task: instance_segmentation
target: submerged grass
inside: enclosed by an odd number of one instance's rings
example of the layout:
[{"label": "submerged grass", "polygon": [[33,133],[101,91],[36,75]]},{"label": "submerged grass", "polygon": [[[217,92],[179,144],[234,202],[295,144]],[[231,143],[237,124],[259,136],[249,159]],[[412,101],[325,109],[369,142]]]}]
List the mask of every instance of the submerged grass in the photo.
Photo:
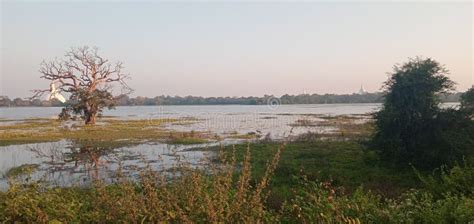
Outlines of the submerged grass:
[{"label": "submerged grass", "polygon": [[[30,120],[20,123],[4,125],[0,126],[0,145],[6,145],[32,143],[58,141],[62,139],[78,140],[85,139],[100,142],[111,143],[117,141],[122,141],[132,143],[137,143],[147,141],[166,141],[169,136],[173,134],[176,136],[180,135],[185,136],[185,132],[176,132],[163,129],[164,124],[176,122],[179,120],[171,119],[126,120],[102,119],[99,124],[92,126],[80,125],[74,124],[70,126],[63,126],[63,123],[52,119],[43,119],[41,120]],[[191,144],[191,142],[198,142],[202,143],[207,141],[207,136],[195,134],[194,137],[182,140],[184,142]]]},{"label": "submerged grass", "polygon": [[[184,122],[198,122],[193,118],[189,118],[185,120],[179,119],[167,119],[123,120],[108,118],[101,118],[96,126],[86,126],[79,122],[73,123],[63,123],[54,119],[30,119],[19,121],[15,123],[0,125],[0,146],[20,144],[58,141],[64,139],[76,140],[85,139],[113,144],[114,141],[133,143],[138,143],[146,141],[158,141],[167,142],[173,144],[195,144],[204,143],[211,139],[217,139],[208,133],[186,132],[177,132],[164,129],[164,125],[169,124],[180,125]],[[322,121],[316,121],[298,120],[293,126],[328,126],[335,127],[338,131],[331,133],[324,133],[320,134],[330,138],[336,137],[351,138],[358,137],[360,138],[368,136],[372,131],[374,125],[370,122],[355,122],[361,119],[359,119],[343,116],[335,116]],[[256,139],[258,136],[254,133],[246,134],[235,134],[227,136],[228,138],[247,139]]]},{"label": "submerged grass", "polygon": [[8,178],[15,178],[15,177],[23,175],[27,175],[35,171],[39,166],[38,164],[25,164],[20,166],[14,167],[8,170],[5,175]]},{"label": "submerged grass", "polygon": [[336,129],[323,133],[319,133],[320,137],[333,138],[353,138],[366,139],[373,133],[374,129],[374,125],[373,120],[369,117],[362,116],[362,117],[349,116],[345,115],[338,116],[316,116],[317,120],[311,118],[315,116],[307,116],[303,118],[297,120],[289,126],[296,127],[327,127]]}]

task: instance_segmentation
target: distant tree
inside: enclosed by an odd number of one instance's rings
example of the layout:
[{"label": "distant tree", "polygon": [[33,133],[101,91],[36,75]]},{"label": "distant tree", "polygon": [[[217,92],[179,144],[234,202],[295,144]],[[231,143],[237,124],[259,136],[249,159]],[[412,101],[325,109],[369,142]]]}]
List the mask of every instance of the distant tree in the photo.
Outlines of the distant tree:
[{"label": "distant tree", "polygon": [[[69,101],[66,107],[66,111],[70,111],[83,117],[86,124],[92,125],[96,123],[96,117],[101,114],[103,108],[113,108],[115,104],[115,99],[112,94],[111,89],[114,84],[118,84],[125,91],[124,94],[128,94],[132,91],[124,81],[128,76],[122,72],[123,64],[119,62],[112,64],[106,59],[98,55],[98,48],[81,47],[79,48],[73,48],[66,53],[64,60],[56,60],[42,63],[40,68],[41,78],[48,80],[54,83],[59,83],[57,89],[59,93],[66,93],[70,94]],[[50,88],[43,90],[34,90],[35,94],[33,98],[41,96],[42,94],[50,92]]]},{"label": "distant tree", "polygon": [[[268,96],[260,97],[207,97],[189,96],[185,97],[173,96],[157,96],[153,98],[139,96],[134,98],[130,98],[127,93],[113,97],[117,106],[138,105],[226,105],[230,104],[237,105],[262,105],[267,104]],[[383,102],[383,97],[381,93],[377,92],[376,93],[358,94],[341,94],[343,95],[329,94],[322,95],[314,94],[310,95],[306,94],[294,95],[290,95],[286,94],[280,97],[281,104],[319,104],[342,103],[379,103]],[[439,95],[442,102],[460,102],[460,97],[463,93],[449,93]],[[53,98],[48,100],[43,100],[41,106],[62,106],[66,105],[57,99]],[[0,107],[4,106],[24,106],[23,101],[17,101],[20,105],[15,105],[10,99],[10,103],[7,102],[8,98],[0,97]],[[36,102],[30,101],[29,104],[36,106]]]},{"label": "distant tree", "polygon": [[471,114],[471,116],[474,112],[474,86],[468,90],[468,91],[461,95],[461,108],[470,112]]},{"label": "distant tree", "polygon": [[49,107],[53,106],[52,101],[53,100],[42,100],[42,106],[45,107]]},{"label": "distant tree", "polygon": [[37,107],[42,106],[42,101],[39,99],[35,99],[31,101],[32,106],[33,106]]},{"label": "distant tree", "polygon": [[16,98],[13,100],[13,104],[16,106],[31,106],[31,102],[29,100],[25,100],[21,98]]},{"label": "distant tree", "polygon": [[119,106],[125,106],[130,104],[130,97],[126,94],[122,94],[116,97],[116,104]]},{"label": "distant tree", "polygon": [[461,158],[473,141],[470,135],[472,128],[471,121],[454,109],[442,110],[439,106],[440,102],[439,95],[453,89],[454,83],[447,77],[448,71],[435,60],[416,58],[400,66],[395,66],[393,72],[384,87],[384,101],[382,109],[376,113],[376,132],[372,142],[382,156],[387,160],[400,164],[412,163],[418,166],[432,167]]},{"label": "distant tree", "polygon": [[8,98],[10,97],[4,96],[0,96],[0,107],[8,107],[12,105],[12,101]]},{"label": "distant tree", "polygon": [[131,101],[133,102],[132,105],[138,105],[136,106],[143,105],[144,105],[145,99],[145,97],[139,96],[135,98]]}]

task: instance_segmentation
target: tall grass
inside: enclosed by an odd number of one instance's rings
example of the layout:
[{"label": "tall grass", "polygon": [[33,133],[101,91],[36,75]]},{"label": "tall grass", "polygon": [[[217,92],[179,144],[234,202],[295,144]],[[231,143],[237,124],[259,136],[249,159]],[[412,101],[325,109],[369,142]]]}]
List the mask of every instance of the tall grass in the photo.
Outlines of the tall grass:
[{"label": "tall grass", "polygon": [[[87,188],[62,188],[50,187],[37,183],[25,183],[11,182],[8,191],[0,193],[0,223],[186,223],[467,223],[474,220],[474,199],[472,194],[460,193],[458,189],[472,186],[472,165],[457,166],[443,173],[442,179],[446,184],[435,190],[428,188],[408,191],[398,198],[386,199],[361,187],[351,194],[345,193],[343,188],[334,186],[329,182],[309,181],[305,176],[287,177],[298,179],[299,187],[292,191],[294,197],[284,202],[279,209],[269,207],[267,197],[270,193],[269,182],[278,164],[282,150],[286,150],[283,143],[268,161],[263,175],[257,180],[252,178],[251,154],[248,146],[243,160],[237,160],[235,153],[225,153],[220,156],[221,162],[202,169],[196,169],[187,164],[180,164],[168,170],[158,172],[148,168],[141,172],[138,180],[127,178],[119,172],[117,183],[107,184],[98,180]],[[421,177],[425,180],[434,180],[433,177]]]},{"label": "tall grass", "polygon": [[[68,222],[133,223],[160,223],[164,222],[181,223],[209,222],[214,223],[232,222],[243,223],[259,223],[275,221],[276,216],[271,213],[265,206],[266,189],[270,178],[277,165],[283,144],[268,163],[265,175],[256,183],[251,183],[250,149],[248,151],[243,162],[239,165],[234,156],[228,157],[221,155],[221,163],[209,166],[206,170],[192,169],[189,164],[181,163],[170,170],[158,172],[149,168],[140,173],[140,177],[138,181],[127,178],[119,174],[118,182],[113,184],[106,184],[98,179],[92,186],[84,189],[78,188],[56,188],[46,187],[37,183],[26,183],[11,182],[8,191],[0,194],[0,220],[9,223],[46,223],[52,221]],[[240,170],[237,175],[236,169]]]}]

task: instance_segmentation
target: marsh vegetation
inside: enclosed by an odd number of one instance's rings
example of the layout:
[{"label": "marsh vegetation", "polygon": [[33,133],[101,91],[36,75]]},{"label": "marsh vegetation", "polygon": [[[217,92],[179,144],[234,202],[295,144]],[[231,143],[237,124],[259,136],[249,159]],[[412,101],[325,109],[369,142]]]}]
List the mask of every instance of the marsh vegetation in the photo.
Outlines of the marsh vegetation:
[{"label": "marsh vegetation", "polygon": [[[246,134],[235,132],[229,133],[228,139],[241,139],[231,145],[222,144],[194,146],[202,141],[215,141],[214,136],[205,134],[180,133],[162,128],[164,124],[176,120],[143,120],[123,121],[103,119],[94,127],[80,125],[69,132],[63,132],[62,127],[55,121],[38,120],[2,126],[6,137],[12,136],[8,143],[10,147],[23,142],[24,138],[18,138],[13,133],[22,133],[26,136],[34,136],[35,128],[44,128],[48,134],[38,135],[38,141],[47,142],[68,138],[78,144],[74,150],[65,150],[58,154],[77,165],[69,166],[56,158],[57,165],[46,168],[49,172],[61,170],[87,170],[88,179],[81,184],[74,181],[62,186],[42,176],[33,177],[38,170],[37,165],[23,165],[10,170],[8,188],[0,194],[1,219],[11,222],[15,221],[32,222],[139,222],[280,222],[284,223],[379,222],[397,223],[437,220],[465,222],[472,218],[472,163],[466,163],[434,173],[409,167],[399,168],[386,163],[370,147],[368,140],[373,132],[374,124],[364,116],[322,116],[317,116],[321,125],[334,125],[337,131],[324,133],[310,132],[290,136],[284,140],[271,140],[253,133]],[[114,149],[135,144],[130,151],[143,152],[143,143],[147,143],[148,150],[157,152],[160,144],[186,143],[191,136],[200,138],[188,147],[161,154],[161,159],[155,154],[146,158],[143,153],[126,154],[113,162]],[[209,156],[198,156],[191,160],[176,154],[176,152],[207,152]],[[109,137],[99,136],[105,130],[112,131]],[[166,158],[172,158],[173,162],[164,167]],[[57,128],[49,128],[52,122]]]}]

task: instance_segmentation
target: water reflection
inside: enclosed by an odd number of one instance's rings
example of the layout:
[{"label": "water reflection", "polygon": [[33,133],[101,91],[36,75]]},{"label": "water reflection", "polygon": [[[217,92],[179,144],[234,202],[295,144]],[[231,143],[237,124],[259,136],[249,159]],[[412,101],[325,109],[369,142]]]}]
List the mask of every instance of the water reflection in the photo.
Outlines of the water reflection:
[{"label": "water reflection", "polygon": [[112,156],[114,152],[114,148],[110,147],[106,147],[96,146],[92,144],[88,144],[73,142],[71,142],[63,148],[61,146],[55,145],[51,147],[44,147],[37,145],[31,147],[27,147],[29,151],[33,152],[38,159],[42,159],[46,169],[42,169],[49,180],[55,180],[57,175],[63,179],[65,175],[74,175],[74,174],[82,176],[83,180],[99,178],[99,171],[101,168],[101,164],[106,165],[107,159]]},{"label": "water reflection", "polygon": [[[23,180],[27,179],[35,181],[41,180],[56,186],[79,186],[90,184],[92,180],[97,178],[108,182],[112,182],[116,181],[116,174],[119,169],[123,175],[132,178],[138,177],[140,171],[147,167],[157,170],[166,170],[182,162],[187,163],[194,167],[202,166],[206,164],[211,152],[191,150],[188,149],[209,147],[221,144],[217,142],[213,143],[189,145],[171,145],[158,143],[154,144],[144,144],[114,147],[98,145],[92,142],[76,142],[63,140],[58,142],[20,145],[16,145],[0,147],[0,172],[2,175],[0,179],[0,189],[4,190],[8,188],[8,177],[9,170],[22,166],[36,164],[36,168],[31,174],[25,175],[19,175],[14,179]],[[226,142],[226,144],[232,144],[237,142]]]}]

